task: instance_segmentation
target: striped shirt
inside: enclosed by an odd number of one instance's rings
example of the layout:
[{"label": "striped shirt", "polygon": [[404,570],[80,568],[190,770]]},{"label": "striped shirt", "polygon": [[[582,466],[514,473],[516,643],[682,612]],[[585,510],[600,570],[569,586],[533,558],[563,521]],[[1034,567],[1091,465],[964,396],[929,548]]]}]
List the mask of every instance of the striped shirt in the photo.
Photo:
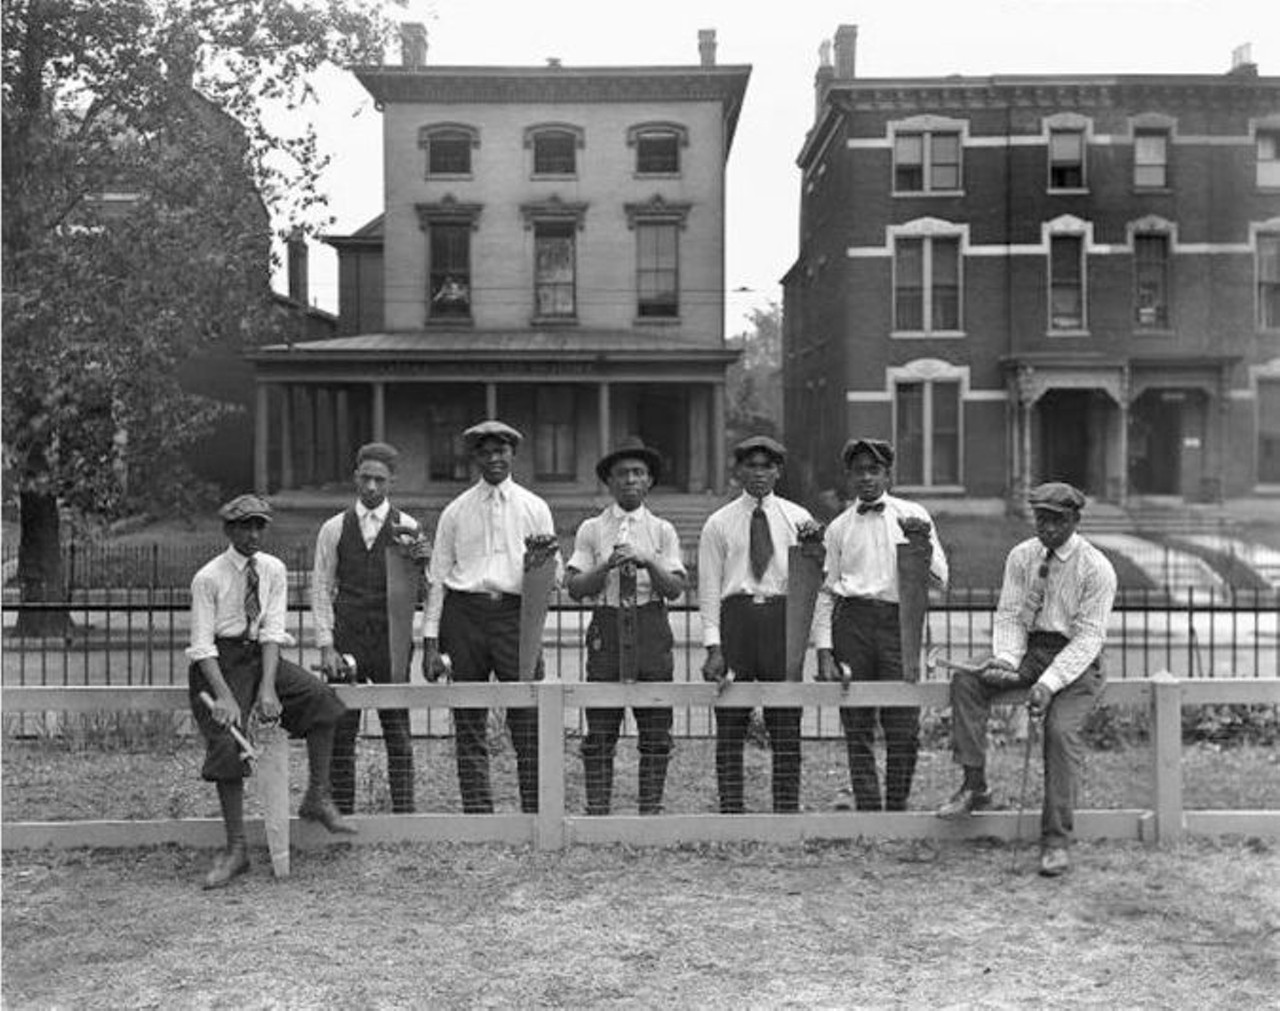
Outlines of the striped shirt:
[{"label": "striped shirt", "polygon": [[263,643],[273,642],[283,646],[292,645],[295,639],[286,632],[287,586],[287,571],[283,562],[274,556],[258,551],[253,556],[259,580],[258,593],[261,609],[256,628],[249,628],[244,605],[247,578],[246,573],[247,557],[230,547],[216,557],[198,571],[191,584],[191,612],[190,645],[184,652],[191,662],[218,657],[216,638],[247,636]]},{"label": "striped shirt", "polygon": [[[581,573],[589,572],[605,562],[618,544],[629,543],[655,558],[661,567],[674,574],[685,574],[677,532],[670,522],[656,516],[643,505],[628,513],[614,503],[597,516],[584,520],[576,534],[574,552],[566,566]],[[620,592],[620,570],[614,567],[607,574],[603,592],[592,599],[593,603],[618,607]],[[637,603],[642,604],[663,599],[661,595],[653,590],[648,569],[637,565],[636,577]]]},{"label": "striped shirt", "polygon": [[[1118,584],[1113,567],[1100,551],[1074,532],[1067,541],[1048,556],[1048,575],[1043,588],[1043,603],[1036,609],[1023,608],[1027,598],[1036,592],[1039,568],[1046,557],[1046,549],[1038,538],[1031,538],[1015,546],[1008,555],[1000,597],[994,621],[992,651],[995,657],[1017,668],[1026,653],[1028,633],[1035,630],[1059,633],[1070,640],[1038,681],[1056,693],[1079,678],[1100,653],[1105,643],[1106,628]],[[1026,614],[1035,609],[1035,618],[1028,629]]]},{"label": "striped shirt", "polygon": [[761,502],[767,518],[774,552],[763,575],[758,581],[751,572],[749,557],[751,519],[757,499],[744,493],[712,514],[704,524],[699,543],[698,593],[704,643],[707,647],[720,645],[720,608],[723,597],[741,594],[771,596],[785,595],[787,591],[788,548],[798,542],[797,529],[801,523],[812,521],[812,515],[801,506],[772,494],[765,496]]},{"label": "striped shirt", "polygon": [[915,518],[929,522],[932,553],[930,564],[930,583],[938,588],[946,585],[949,574],[947,561],[929,513],[921,505],[887,494],[871,504],[883,504],[883,511],[859,513],[853,503],[829,525],[824,538],[826,549],[824,586],[816,602],[812,631],[815,648],[831,648],[834,604],[837,597],[855,597],[895,603],[899,602],[897,546],[908,541],[897,520],[904,518]]}]

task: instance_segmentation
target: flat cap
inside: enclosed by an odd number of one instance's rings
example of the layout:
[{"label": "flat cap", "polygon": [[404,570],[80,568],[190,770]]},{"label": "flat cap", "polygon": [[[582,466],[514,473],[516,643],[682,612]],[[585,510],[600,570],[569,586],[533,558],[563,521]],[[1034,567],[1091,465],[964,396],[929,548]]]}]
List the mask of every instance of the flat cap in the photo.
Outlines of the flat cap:
[{"label": "flat cap", "polygon": [[643,441],[636,437],[627,437],[621,441],[615,449],[600,460],[596,466],[596,473],[602,483],[607,483],[613,466],[618,460],[635,459],[645,462],[654,483],[658,482],[661,472],[661,456],[657,451],[644,445]]},{"label": "flat cap", "polygon": [[856,454],[861,452],[871,456],[875,461],[886,467],[891,467],[895,457],[894,449],[891,444],[884,440],[864,438],[855,438],[846,442],[840,457],[847,468]]},{"label": "flat cap", "polygon": [[219,509],[219,516],[226,522],[235,522],[255,518],[260,518],[269,523],[272,518],[272,509],[270,505],[263,497],[250,493],[237,496],[226,503]]},{"label": "flat cap", "polygon": [[1029,492],[1028,501],[1033,510],[1040,509],[1063,513],[1070,511],[1078,512],[1083,509],[1086,501],[1084,494],[1073,486],[1063,482],[1046,482],[1035,487]]},{"label": "flat cap", "polygon": [[785,463],[786,455],[786,449],[781,443],[765,435],[756,435],[744,439],[733,448],[733,455],[736,462],[740,463],[749,455],[754,452],[765,452],[779,465]]},{"label": "flat cap", "polygon": [[465,445],[469,451],[474,449],[481,440],[488,438],[495,438],[508,443],[514,448],[518,447],[523,439],[521,433],[512,427],[495,419],[490,419],[477,424],[465,430],[463,434]]}]

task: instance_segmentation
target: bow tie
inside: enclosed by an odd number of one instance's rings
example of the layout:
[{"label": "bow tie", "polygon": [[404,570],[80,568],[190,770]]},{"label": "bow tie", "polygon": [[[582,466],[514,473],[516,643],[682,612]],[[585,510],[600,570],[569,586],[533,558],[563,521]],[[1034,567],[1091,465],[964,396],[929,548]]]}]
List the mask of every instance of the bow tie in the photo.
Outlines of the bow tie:
[{"label": "bow tie", "polygon": [[870,512],[879,514],[884,512],[885,504],[882,500],[881,502],[871,503],[859,502],[856,508],[858,514],[861,515]]}]

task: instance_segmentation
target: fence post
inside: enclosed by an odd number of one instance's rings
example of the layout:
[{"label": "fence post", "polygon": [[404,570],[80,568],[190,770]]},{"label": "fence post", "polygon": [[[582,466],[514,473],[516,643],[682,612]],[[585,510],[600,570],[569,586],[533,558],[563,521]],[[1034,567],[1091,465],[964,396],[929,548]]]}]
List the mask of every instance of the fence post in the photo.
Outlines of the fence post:
[{"label": "fence post", "polygon": [[1183,834],[1183,813],[1181,755],[1181,690],[1177,679],[1167,671],[1161,671],[1152,676],[1152,737],[1154,756],[1154,799],[1157,842],[1163,843],[1179,842]]},{"label": "fence post", "polygon": [[535,823],[535,847],[541,850],[561,849],[564,845],[565,794],[564,739],[564,711],[565,687],[562,679],[548,679],[536,684],[538,715],[539,743],[538,782],[539,808]]}]

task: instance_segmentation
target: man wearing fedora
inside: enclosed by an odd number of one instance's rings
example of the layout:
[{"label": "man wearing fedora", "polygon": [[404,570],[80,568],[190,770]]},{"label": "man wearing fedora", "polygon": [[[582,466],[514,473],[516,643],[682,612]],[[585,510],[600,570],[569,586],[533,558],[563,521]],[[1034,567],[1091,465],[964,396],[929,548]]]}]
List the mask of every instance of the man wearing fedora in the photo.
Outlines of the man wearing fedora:
[{"label": "man wearing fedora", "polygon": [[[637,439],[626,440],[597,463],[597,475],[615,501],[598,515],[584,520],[576,534],[574,552],[566,568],[566,586],[574,600],[590,599],[594,606],[587,634],[587,681],[592,682],[646,681],[669,682],[673,679],[673,638],[665,604],[683,593],[687,581],[675,526],[653,514],[644,504],[649,490],[661,474],[661,456]],[[608,815],[611,803],[615,751],[624,714],[623,708],[587,708],[587,733],[581,745],[588,815]],[[634,708],[639,750],[638,803],[641,815],[660,813],[672,740],[673,711],[670,707]],[[625,650],[635,657],[631,664],[622,663]]]},{"label": "man wearing fedora", "polygon": [[1040,874],[1056,878],[1068,869],[1079,775],[1084,761],[1083,722],[1096,703],[1105,682],[1102,659],[1107,624],[1118,585],[1114,569],[1104,554],[1076,533],[1086,496],[1070,484],[1049,481],[1032,489],[1027,500],[1033,512],[1036,535],[1013,547],[1007,558],[999,602],[993,624],[991,654],[976,671],[956,671],[950,686],[953,753],[965,776],[959,790],[936,812],[942,818],[958,818],[993,806],[992,795],[985,778],[986,726],[992,698],[1011,688],[1029,688],[1028,708],[1034,718],[1043,717],[1044,800],[1042,808]]},{"label": "man wearing fedora", "polygon": [[244,828],[244,779],[251,771],[231,728],[243,731],[252,710],[262,722],[278,722],[293,736],[306,738],[309,764],[308,788],[297,813],[303,819],[317,821],[333,833],[354,833],[331,801],[329,777],[335,727],[346,708],[329,686],[279,655],[281,646],[294,642],[286,630],[287,572],[283,561],[258,549],[272,514],[271,506],[260,496],[245,494],[232,499],[219,510],[229,547],[195,573],[191,586],[189,695],[193,716],[207,746],[201,777],[216,784],[228,843],[203,882],[206,889],[222,888],[250,867]]},{"label": "man wearing fedora", "polygon": [[[773,493],[787,455],[782,444],[766,436],[752,436],[734,447],[735,474],[743,493],[711,515],[703,526],[699,547],[698,592],[706,656],[701,673],[707,681],[784,681],[786,673],[786,610],[789,548],[798,543],[800,526],[814,521],[808,510]],[[772,751],[772,802],[776,814],[799,811],[801,754],[800,737],[801,707],[765,707],[763,713]],[[743,750],[751,709],[717,707],[715,711],[717,732],[716,761],[720,813],[744,813]]]},{"label": "man wearing fedora", "polygon": [[[526,537],[555,535],[552,513],[544,500],[515,482],[511,476],[514,458],[523,436],[515,429],[499,420],[487,420],[464,431],[464,441],[481,475],[477,483],[449,503],[440,515],[430,567],[430,583],[424,625],[423,677],[434,682],[450,670],[442,655],[450,657],[452,679],[458,682],[515,681],[519,676],[520,621]],[[453,709],[457,769],[463,809],[467,813],[493,813],[487,733],[488,710],[483,708]],[[537,709],[529,707],[507,708],[506,720],[516,755],[521,809],[528,814],[538,810],[538,740]]]},{"label": "man wearing fedora", "polygon": [[[928,512],[919,505],[889,494],[894,451],[890,443],[876,439],[849,439],[841,454],[854,504],[830,523],[825,536],[826,551],[824,583],[816,605],[813,630],[820,681],[901,681],[903,677],[898,545],[906,543],[908,529],[926,530],[931,550],[928,581],[935,587],[945,586],[948,576],[947,562]],[[855,804],[859,811],[906,811],[918,754],[919,707],[845,707],[840,709]],[[877,719],[885,737],[885,784],[882,796],[874,749]],[[840,670],[847,665],[847,678]]]}]

